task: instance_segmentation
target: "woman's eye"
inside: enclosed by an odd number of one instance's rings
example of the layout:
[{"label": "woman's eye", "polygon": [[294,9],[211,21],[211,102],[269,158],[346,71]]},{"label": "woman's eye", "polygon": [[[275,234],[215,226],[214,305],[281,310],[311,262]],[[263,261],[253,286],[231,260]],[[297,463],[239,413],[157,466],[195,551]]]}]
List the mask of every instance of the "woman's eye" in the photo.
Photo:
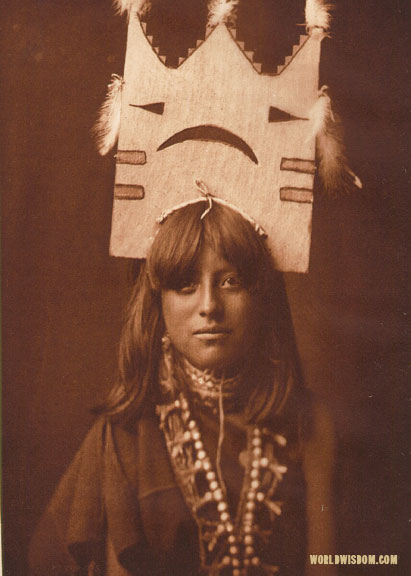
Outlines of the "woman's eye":
[{"label": "woman's eye", "polygon": [[194,281],[183,281],[177,289],[177,293],[178,292],[182,294],[190,294],[196,291],[197,285]]},{"label": "woman's eye", "polygon": [[222,287],[229,288],[238,288],[242,287],[242,283],[238,275],[230,275],[224,279],[222,283]]}]

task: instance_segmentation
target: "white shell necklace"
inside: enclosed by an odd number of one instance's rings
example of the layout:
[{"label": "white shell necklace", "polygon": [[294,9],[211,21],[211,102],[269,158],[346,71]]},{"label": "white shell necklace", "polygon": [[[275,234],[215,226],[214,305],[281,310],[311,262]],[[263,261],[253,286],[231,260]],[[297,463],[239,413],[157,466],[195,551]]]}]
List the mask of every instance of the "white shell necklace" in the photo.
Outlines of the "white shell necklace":
[{"label": "white shell necklace", "polygon": [[160,427],[164,435],[171,463],[178,484],[196,522],[199,530],[200,572],[212,576],[227,574],[234,576],[246,576],[251,573],[276,574],[280,568],[263,562],[258,551],[261,547],[264,539],[257,520],[259,508],[264,507],[268,508],[272,520],[281,513],[281,503],[272,500],[277,486],[287,471],[286,466],[280,465],[272,453],[270,457],[264,456],[264,439],[284,447],[286,439],[282,436],[256,426],[247,428],[247,447],[244,478],[237,512],[235,518],[231,515],[227,501],[226,488],[216,471],[202,441],[199,426],[192,416],[187,399],[181,392],[179,397],[171,403],[158,406],[157,411],[160,418]]}]

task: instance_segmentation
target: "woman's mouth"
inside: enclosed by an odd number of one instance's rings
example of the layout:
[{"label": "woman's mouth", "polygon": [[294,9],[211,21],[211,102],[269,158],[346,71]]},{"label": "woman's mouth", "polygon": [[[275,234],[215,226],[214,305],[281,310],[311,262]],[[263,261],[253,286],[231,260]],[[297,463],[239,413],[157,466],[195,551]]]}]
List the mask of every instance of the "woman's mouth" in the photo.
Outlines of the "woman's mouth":
[{"label": "woman's mouth", "polygon": [[211,341],[222,340],[226,339],[229,335],[231,331],[227,329],[219,327],[207,327],[194,331],[194,335],[199,339],[205,341]]}]

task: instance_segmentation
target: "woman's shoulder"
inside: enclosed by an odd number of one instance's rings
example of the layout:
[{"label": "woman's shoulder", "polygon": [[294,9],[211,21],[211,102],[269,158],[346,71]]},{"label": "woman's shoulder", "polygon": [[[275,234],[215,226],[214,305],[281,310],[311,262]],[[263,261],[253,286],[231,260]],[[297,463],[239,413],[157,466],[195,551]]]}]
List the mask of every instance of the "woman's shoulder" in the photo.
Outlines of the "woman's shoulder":
[{"label": "woman's shoulder", "polygon": [[59,574],[66,575],[78,574],[78,553],[79,549],[93,546],[97,548],[102,538],[102,528],[100,520],[102,516],[102,478],[104,446],[107,429],[107,420],[100,417],[89,430],[61,479],[47,507],[39,521],[30,543],[29,556],[30,575],[39,576],[51,572],[52,567],[58,567]]},{"label": "woman's shoulder", "polygon": [[154,410],[147,410],[138,417],[130,421],[108,415],[99,415],[94,422],[87,433],[78,450],[77,455],[90,451],[98,458],[109,448],[113,439],[117,442],[135,442],[139,437],[144,436],[155,427],[157,426],[156,416]]},{"label": "woman's shoulder", "polygon": [[331,478],[334,466],[337,442],[335,419],[329,404],[323,399],[311,393],[309,407],[309,413],[303,436],[303,463],[306,475],[314,479],[323,476]]},{"label": "woman's shoulder", "polygon": [[314,445],[319,441],[323,444],[331,441],[335,436],[335,419],[329,403],[321,397],[311,392],[308,393],[306,403],[306,418],[304,439],[306,446]]},{"label": "woman's shoulder", "polygon": [[[58,566],[62,575],[77,574],[78,566],[92,558],[93,554],[100,554],[104,548],[105,530],[105,518],[126,518],[125,510],[131,514],[137,504],[133,489],[137,484],[140,445],[149,447],[150,425],[150,418],[143,418],[133,427],[125,427],[104,416],[99,416],[89,430],[61,479],[50,501],[39,522],[31,542],[29,556],[31,575],[40,576],[50,572],[52,566]],[[125,520],[120,527],[127,524]],[[121,539],[126,536],[121,534]]]},{"label": "woman's shoulder", "polygon": [[[320,550],[327,554],[333,554],[335,549],[335,531],[334,522],[335,512],[334,508],[335,504],[334,491],[336,452],[337,441],[333,414],[327,402],[313,395],[310,404],[310,419],[303,443],[303,470],[306,487],[306,513],[308,532],[307,550],[308,554],[315,553]],[[326,574],[335,574],[334,568],[330,567]],[[310,567],[307,574],[311,574]]]},{"label": "woman's shoulder", "polygon": [[80,502],[85,498],[96,503],[98,493],[102,486],[103,479],[109,467],[117,462],[121,467],[130,454],[136,455],[137,447],[141,438],[149,437],[151,425],[149,417],[143,418],[131,426],[126,427],[106,416],[99,416],[92,425],[84,438],[60,480],[49,506],[54,511],[66,505],[72,505],[73,501]]}]

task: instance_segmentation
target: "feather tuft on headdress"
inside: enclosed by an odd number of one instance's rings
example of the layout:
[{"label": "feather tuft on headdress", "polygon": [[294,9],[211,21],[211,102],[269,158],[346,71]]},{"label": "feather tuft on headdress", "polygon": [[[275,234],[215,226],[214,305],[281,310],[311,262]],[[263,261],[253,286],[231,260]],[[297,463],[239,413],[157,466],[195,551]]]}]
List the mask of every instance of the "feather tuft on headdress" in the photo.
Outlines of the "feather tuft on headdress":
[{"label": "feather tuft on headdress", "polygon": [[236,16],[236,10],[239,0],[211,0],[208,4],[209,13],[208,18],[207,26],[210,30],[220,24],[226,24],[227,26],[231,26],[234,24]]},{"label": "feather tuft on headdress", "polygon": [[362,188],[361,180],[354,173],[349,167],[344,147],[342,123],[332,110],[332,103],[328,93],[328,86],[323,86],[319,92],[319,97],[312,109],[309,116],[312,127],[311,136],[316,136],[316,142],[318,166],[318,175],[322,182],[324,190],[332,194],[337,194],[338,192],[350,190],[354,186]]},{"label": "feather tuft on headdress", "polygon": [[144,15],[150,8],[151,4],[149,0],[113,0],[114,7],[117,13],[121,15],[125,13],[129,15],[132,9],[134,8],[140,16]]},{"label": "feather tuft on headdress", "polygon": [[332,18],[330,12],[334,5],[326,3],[324,0],[306,0],[305,13],[306,27],[310,34],[314,34],[322,36],[327,35],[329,30]]},{"label": "feather tuft on headdress", "polygon": [[122,93],[122,89],[124,82],[121,76],[113,73],[108,89],[106,98],[101,107],[99,113],[99,117],[93,129],[96,138],[97,146],[99,153],[104,156],[114,147],[117,141],[120,129],[121,97]]}]

